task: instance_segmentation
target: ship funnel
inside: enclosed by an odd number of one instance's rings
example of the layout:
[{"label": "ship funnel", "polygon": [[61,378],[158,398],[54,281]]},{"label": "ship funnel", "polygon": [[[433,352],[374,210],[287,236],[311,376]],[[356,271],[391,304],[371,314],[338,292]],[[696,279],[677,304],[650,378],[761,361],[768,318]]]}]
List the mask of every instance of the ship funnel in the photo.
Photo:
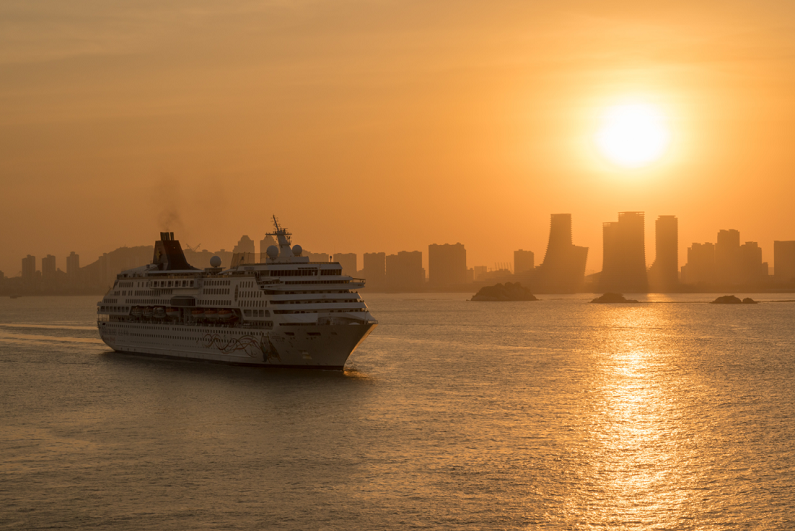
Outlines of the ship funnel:
[{"label": "ship funnel", "polygon": [[197,269],[188,264],[185,257],[179,241],[175,240],[173,232],[160,232],[161,240],[155,242],[153,259],[152,263],[157,265],[159,270],[193,270]]}]

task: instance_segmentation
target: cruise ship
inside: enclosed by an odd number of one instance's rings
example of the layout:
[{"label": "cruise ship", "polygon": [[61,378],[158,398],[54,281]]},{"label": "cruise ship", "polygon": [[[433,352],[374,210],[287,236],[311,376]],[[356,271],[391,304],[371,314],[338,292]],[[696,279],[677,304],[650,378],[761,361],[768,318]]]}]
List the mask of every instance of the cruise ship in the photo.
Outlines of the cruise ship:
[{"label": "cruise ship", "polygon": [[274,218],[275,232],[269,233],[279,244],[268,247],[263,263],[245,263],[246,255],[236,256],[228,269],[222,269],[220,257],[213,257],[209,268],[201,270],[188,265],[180,244],[171,232],[164,232],[155,244],[153,263],[120,273],[113,286],[98,304],[98,327],[101,339],[114,351],[134,354],[252,366],[341,370],[352,353],[377,325],[357,290],[364,287],[366,281],[344,275],[338,262],[310,262],[299,245],[292,245],[290,233]]}]

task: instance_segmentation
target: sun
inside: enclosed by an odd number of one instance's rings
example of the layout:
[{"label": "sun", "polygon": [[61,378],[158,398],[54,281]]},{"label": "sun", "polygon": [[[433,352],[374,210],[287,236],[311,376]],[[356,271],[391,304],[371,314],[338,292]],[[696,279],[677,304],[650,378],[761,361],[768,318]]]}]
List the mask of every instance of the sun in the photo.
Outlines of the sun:
[{"label": "sun", "polygon": [[595,136],[596,145],[603,156],[613,163],[626,168],[640,168],[653,163],[664,155],[670,142],[670,135],[664,115],[656,106],[642,103],[612,105],[603,115],[601,125]]}]

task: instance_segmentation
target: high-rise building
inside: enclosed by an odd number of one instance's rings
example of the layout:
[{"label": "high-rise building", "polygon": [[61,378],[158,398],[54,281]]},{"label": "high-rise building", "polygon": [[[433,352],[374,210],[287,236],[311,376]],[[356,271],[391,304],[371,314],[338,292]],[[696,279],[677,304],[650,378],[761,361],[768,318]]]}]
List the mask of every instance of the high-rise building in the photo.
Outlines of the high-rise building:
[{"label": "high-rise building", "polygon": [[406,251],[402,251],[394,255],[387,255],[385,260],[386,270],[386,285],[389,289],[397,291],[412,291],[424,289],[425,279],[425,271],[422,267],[422,253],[419,251],[410,252]]},{"label": "high-rise building", "polygon": [[534,263],[534,254],[532,251],[519,249],[519,250],[514,251],[514,274],[518,276],[522,276],[533,271],[535,266]]},{"label": "high-rise building", "polygon": [[333,256],[333,261],[340,263],[342,270],[342,274],[350,276],[356,276],[357,272],[357,255],[354,253],[335,253]]},{"label": "high-rise building", "polygon": [[784,283],[788,284],[795,283],[795,241],[774,241],[774,277],[777,283]]},{"label": "high-rise building", "polygon": [[682,283],[692,285],[713,283],[715,280],[715,248],[714,244],[708,242],[703,244],[698,243],[694,243],[688,248],[686,265],[682,267]]},{"label": "high-rise building", "polygon": [[25,287],[30,288],[35,284],[36,274],[36,260],[35,256],[27,255],[28,256],[22,259],[22,283]]},{"label": "high-rise building", "polygon": [[740,232],[731,228],[730,230],[719,230],[717,238],[717,242],[715,246],[715,282],[724,285],[737,285],[742,283],[740,268]]},{"label": "high-rise building", "polygon": [[762,261],[762,251],[757,242],[745,242],[739,249],[738,270],[739,268],[739,283],[743,285],[757,284],[767,279],[768,275],[768,264]]},{"label": "high-rise building", "polygon": [[276,246],[278,249],[278,244],[275,238],[270,235],[266,235],[259,243],[259,261],[262,263],[266,263],[267,251],[268,247],[272,246]]},{"label": "high-rise building", "polygon": [[54,289],[56,284],[56,257],[48,254],[46,257],[42,258],[41,265],[42,283],[45,289]]},{"label": "high-rise building", "polygon": [[241,264],[253,264],[257,262],[255,252],[255,245],[253,240],[247,235],[243,235],[236,246],[233,249],[233,255],[231,267],[235,267]]},{"label": "high-rise building", "polygon": [[543,263],[535,271],[532,283],[533,289],[538,292],[555,293],[562,293],[573,292],[581,288],[584,282],[584,278],[588,248],[573,245],[571,214],[551,214],[549,241]]},{"label": "high-rise building", "polygon": [[474,272],[473,270],[474,276],[474,280],[479,281],[483,279],[486,275],[488,272],[488,267],[486,266],[474,266]]},{"label": "high-rise building", "polygon": [[466,273],[467,269],[466,260],[466,251],[464,245],[460,243],[445,245],[433,244],[429,245],[429,284],[435,287],[442,286],[461,285],[466,283]]},{"label": "high-rise building", "polygon": [[604,222],[603,229],[603,267],[600,278],[600,290],[606,292],[619,292],[642,293],[648,291],[648,284],[645,259],[644,212],[620,212],[618,222]]},{"label": "high-rise building", "polygon": [[677,288],[679,272],[678,259],[678,219],[672,215],[662,215],[655,221],[655,248],[656,254],[654,262],[649,270],[649,282],[651,290],[662,292],[666,292]]},{"label": "high-rise building", "polygon": [[366,279],[368,287],[375,288],[379,288],[384,287],[386,271],[386,256],[383,251],[378,253],[364,253],[363,258],[363,266],[360,275]]},{"label": "high-rise building", "polygon": [[78,282],[80,266],[79,256],[73,250],[70,255],[66,259],[66,265],[67,283],[71,286],[76,286]]}]

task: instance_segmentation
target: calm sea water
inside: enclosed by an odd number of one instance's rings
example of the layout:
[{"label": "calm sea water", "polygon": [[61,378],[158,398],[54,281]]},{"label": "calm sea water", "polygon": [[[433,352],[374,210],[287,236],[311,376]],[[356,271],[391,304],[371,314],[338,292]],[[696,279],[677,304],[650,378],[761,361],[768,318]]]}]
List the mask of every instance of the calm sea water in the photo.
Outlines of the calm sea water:
[{"label": "calm sea water", "polygon": [[[0,299],[0,527],[15,529],[61,528],[88,529],[379,529],[388,528],[513,529],[520,528],[795,529],[795,303],[777,302],[745,307],[698,304],[715,295],[657,296],[654,303],[622,306],[586,304],[589,296],[553,297],[535,303],[472,303],[463,295],[369,295],[365,297],[380,325],[350,359],[345,373],[254,369],[147,359],[110,353],[95,331],[95,297]],[[793,298],[768,294],[751,296],[760,300]]]}]

